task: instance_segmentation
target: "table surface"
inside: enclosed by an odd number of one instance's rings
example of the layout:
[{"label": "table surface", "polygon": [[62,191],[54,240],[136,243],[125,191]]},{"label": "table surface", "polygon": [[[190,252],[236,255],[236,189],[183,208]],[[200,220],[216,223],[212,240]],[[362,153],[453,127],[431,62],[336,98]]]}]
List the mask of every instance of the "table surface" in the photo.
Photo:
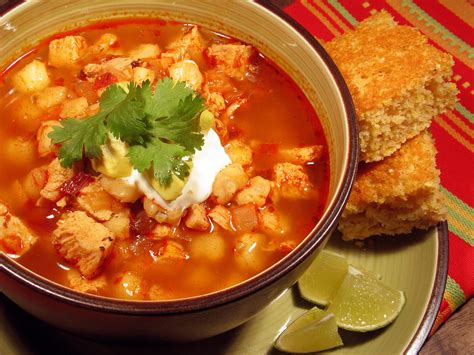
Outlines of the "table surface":
[{"label": "table surface", "polygon": [[451,316],[446,323],[439,328],[435,334],[431,336],[425,344],[420,352],[420,355],[437,354],[474,354],[474,300],[470,299],[464,306]]}]

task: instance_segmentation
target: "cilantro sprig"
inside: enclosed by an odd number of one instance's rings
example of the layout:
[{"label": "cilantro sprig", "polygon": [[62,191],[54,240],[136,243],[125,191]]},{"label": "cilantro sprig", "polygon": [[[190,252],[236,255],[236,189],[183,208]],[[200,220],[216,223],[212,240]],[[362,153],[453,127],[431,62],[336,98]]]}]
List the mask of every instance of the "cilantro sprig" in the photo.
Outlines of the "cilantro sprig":
[{"label": "cilantro sprig", "polygon": [[200,150],[203,144],[203,136],[200,132],[199,115],[204,109],[204,99],[198,94],[182,82],[175,83],[170,77],[158,81],[154,92],[149,81],[138,87],[131,81],[126,90],[119,84],[110,85],[100,98],[100,112],[83,120],[69,118],[61,121],[61,126],[55,126],[49,136],[55,144],[60,144],[59,157],[62,166],[70,168],[75,161],[85,158],[100,158],[102,154],[101,147],[106,142],[108,133],[129,144],[129,158],[132,165],[141,172],[151,169],[156,180],[165,187],[170,185],[173,174],[184,180],[189,174],[189,165],[185,162],[194,154],[195,150]]}]

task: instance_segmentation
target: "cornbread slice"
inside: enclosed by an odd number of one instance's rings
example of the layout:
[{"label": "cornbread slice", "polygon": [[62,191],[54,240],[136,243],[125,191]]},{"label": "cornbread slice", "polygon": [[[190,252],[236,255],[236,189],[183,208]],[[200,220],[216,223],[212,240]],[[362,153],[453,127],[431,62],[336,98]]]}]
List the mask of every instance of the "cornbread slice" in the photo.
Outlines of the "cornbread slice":
[{"label": "cornbread slice", "polygon": [[343,235],[343,240],[363,239],[379,234],[391,235],[409,233],[415,228],[426,229],[445,219],[446,213],[439,188],[439,172],[435,165],[436,150],[431,135],[427,130],[403,144],[396,153],[380,162],[366,163],[361,163],[348,203],[340,221],[339,228]]},{"label": "cornbread slice", "polygon": [[360,132],[361,160],[368,162],[380,160],[392,154],[406,141],[429,127],[432,118],[454,105],[456,99],[457,89],[454,83],[449,82],[452,74],[453,59],[450,55],[442,52],[427,43],[427,38],[414,28],[398,25],[387,12],[382,11],[363,21],[354,31],[350,31],[328,43],[325,47],[339,68],[348,86],[353,98],[359,123]]}]

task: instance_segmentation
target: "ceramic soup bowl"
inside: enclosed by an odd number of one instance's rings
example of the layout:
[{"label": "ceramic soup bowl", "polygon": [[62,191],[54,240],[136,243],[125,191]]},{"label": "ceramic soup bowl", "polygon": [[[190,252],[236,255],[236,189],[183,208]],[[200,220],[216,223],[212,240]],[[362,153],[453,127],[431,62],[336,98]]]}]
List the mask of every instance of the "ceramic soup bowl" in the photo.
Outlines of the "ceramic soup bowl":
[{"label": "ceramic soup bowl", "polygon": [[166,301],[126,301],[79,293],[54,283],[26,269],[0,252],[0,290],[15,303],[37,317],[66,330],[88,336],[127,339],[151,339],[185,341],[201,339],[227,331],[247,321],[294,284],[323,247],[334,229],[348,197],[356,171],[358,156],[357,130],[354,110],[349,92],[338,70],[320,44],[298,24],[267,2],[227,1],[105,0],[98,1],[76,0],[58,1],[27,1],[6,12],[0,19],[0,63],[5,64],[50,35],[92,22],[123,17],[152,17],[199,25],[230,36],[252,45],[286,72],[303,91],[319,115],[328,143],[330,159],[330,185],[326,209],[322,217],[303,241],[288,255],[266,270],[246,281],[230,288],[213,293],[185,299]]}]

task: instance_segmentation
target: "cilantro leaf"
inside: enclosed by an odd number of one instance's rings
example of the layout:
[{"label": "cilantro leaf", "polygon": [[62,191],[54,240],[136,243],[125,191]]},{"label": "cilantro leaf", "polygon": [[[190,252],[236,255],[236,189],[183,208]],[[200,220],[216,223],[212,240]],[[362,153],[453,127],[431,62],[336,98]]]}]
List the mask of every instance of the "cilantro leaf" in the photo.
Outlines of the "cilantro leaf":
[{"label": "cilantro leaf", "polygon": [[195,91],[189,87],[183,82],[175,82],[170,78],[165,78],[157,82],[154,94],[151,101],[147,103],[146,110],[147,108],[147,114],[155,118],[159,118],[171,116],[180,106],[182,101],[184,101],[187,97],[196,95]]},{"label": "cilantro leaf", "polygon": [[153,129],[152,131],[155,137],[171,141],[182,146],[190,153],[194,153],[194,149],[200,149],[203,144],[203,136],[199,131],[199,114],[202,110],[204,101],[202,97],[189,95],[176,106],[174,111],[170,112],[168,116],[162,117],[157,119],[152,123]]},{"label": "cilantro leaf", "polygon": [[84,120],[73,119],[71,118],[61,121],[62,127],[54,126],[52,131],[48,136],[52,139],[55,144],[63,143],[59,151],[59,156],[61,164],[65,167],[71,167],[73,162],[83,158],[83,154],[90,158],[98,157],[101,153],[100,146],[105,143],[107,132],[104,122],[103,114],[99,113]]},{"label": "cilantro leaf", "polygon": [[182,160],[186,155],[185,149],[181,146],[176,144],[171,144],[165,143],[159,140],[155,139],[143,145],[135,145],[130,147],[129,157],[134,166],[139,172],[143,172],[147,170],[152,169],[154,177],[162,186],[169,186],[172,181],[172,174],[174,174],[182,179],[189,175],[189,166]]},{"label": "cilantro leaf", "polygon": [[169,77],[157,82],[155,93],[152,93],[151,88],[148,84],[143,84],[141,93],[145,99],[145,112],[150,121],[153,139],[145,148],[132,146],[129,157],[132,164],[140,171],[153,168],[154,178],[166,187],[172,182],[172,173],[183,180],[189,175],[189,165],[184,162],[183,158],[194,154],[195,149],[201,149],[204,142],[199,125],[199,114],[204,108],[204,99],[190,88],[183,82],[174,82]]},{"label": "cilantro leaf", "polygon": [[128,94],[120,85],[112,85],[108,87],[101,97],[100,105],[101,111],[108,112],[107,119],[107,126],[111,133],[117,138],[129,143],[134,142],[143,143],[144,139],[143,137],[147,135],[147,125],[144,119],[144,114],[145,103],[137,93],[140,89],[131,81],[128,87]]},{"label": "cilantro leaf", "polygon": [[83,155],[88,158],[96,158],[101,156],[101,145],[105,144],[108,133],[129,144],[129,158],[133,166],[141,172],[152,168],[155,179],[165,186],[171,184],[173,174],[182,180],[189,175],[190,166],[185,162],[204,144],[203,136],[200,132],[199,115],[204,109],[204,99],[183,82],[175,82],[169,77],[157,82],[154,92],[149,80],[138,86],[131,81],[126,89],[120,84],[110,85],[100,98],[100,112],[84,120],[68,119],[61,121],[62,126],[54,127],[49,136],[55,144],[62,144],[59,153],[59,158],[63,166],[70,167],[74,161],[83,159]]}]

